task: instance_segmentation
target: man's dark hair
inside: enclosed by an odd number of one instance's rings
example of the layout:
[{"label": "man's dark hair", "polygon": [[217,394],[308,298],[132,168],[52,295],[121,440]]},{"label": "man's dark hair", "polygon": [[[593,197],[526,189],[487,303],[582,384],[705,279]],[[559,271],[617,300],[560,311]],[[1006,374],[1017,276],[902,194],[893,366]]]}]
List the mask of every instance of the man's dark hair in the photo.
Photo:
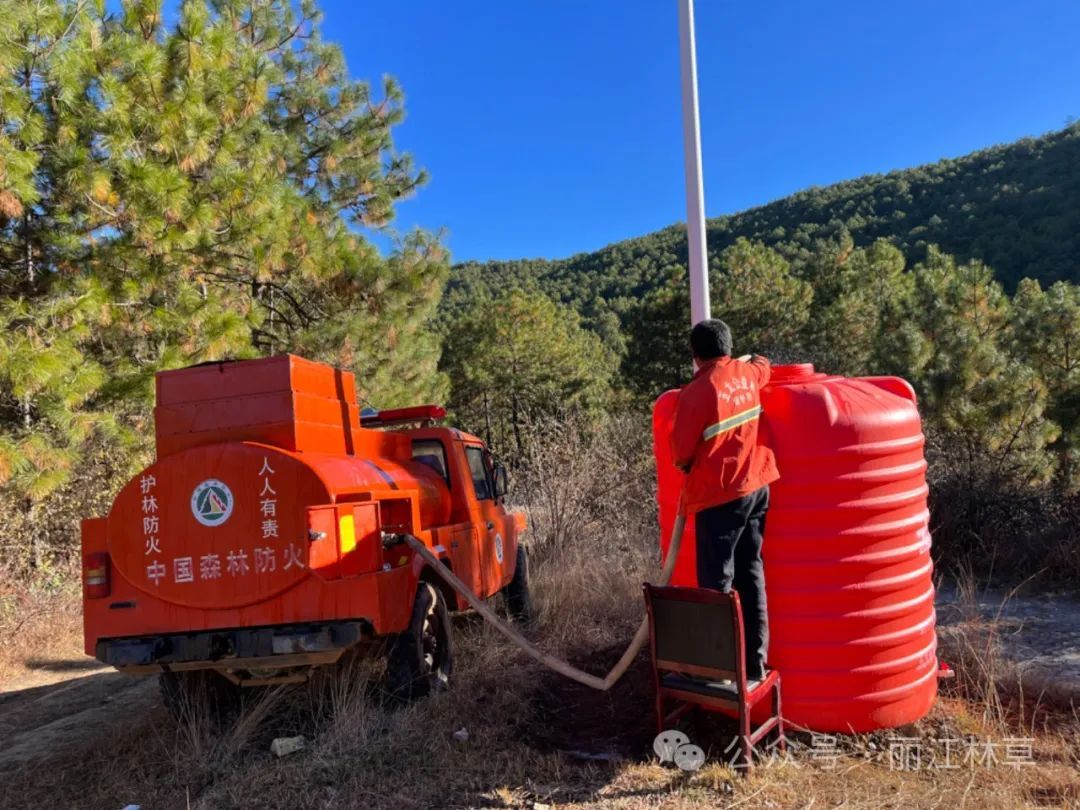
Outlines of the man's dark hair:
[{"label": "man's dark hair", "polygon": [[702,361],[731,355],[732,341],[730,329],[724,322],[718,319],[707,319],[698,323],[692,328],[690,336],[690,344],[694,356]]}]

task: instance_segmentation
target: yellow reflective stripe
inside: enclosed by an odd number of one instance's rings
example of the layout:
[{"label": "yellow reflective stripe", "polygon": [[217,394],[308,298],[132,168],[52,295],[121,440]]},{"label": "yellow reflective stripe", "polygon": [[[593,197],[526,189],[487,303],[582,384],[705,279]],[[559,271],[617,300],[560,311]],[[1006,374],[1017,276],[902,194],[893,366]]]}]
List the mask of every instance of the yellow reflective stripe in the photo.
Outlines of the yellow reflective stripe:
[{"label": "yellow reflective stripe", "polygon": [[761,406],[759,405],[710,426],[703,432],[703,440],[708,440],[717,436],[720,434],[758,418],[762,410]]}]

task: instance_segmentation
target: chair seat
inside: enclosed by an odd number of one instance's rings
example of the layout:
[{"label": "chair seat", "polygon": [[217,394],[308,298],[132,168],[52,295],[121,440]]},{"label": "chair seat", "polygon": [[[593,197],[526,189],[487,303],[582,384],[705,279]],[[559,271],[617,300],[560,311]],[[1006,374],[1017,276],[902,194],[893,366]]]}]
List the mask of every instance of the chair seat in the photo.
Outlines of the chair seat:
[{"label": "chair seat", "polygon": [[709,696],[737,697],[737,688],[733,682],[727,682],[707,681],[703,679],[692,678],[674,673],[668,673],[661,676],[661,686],[666,689],[671,689]]},{"label": "chair seat", "polygon": [[[675,673],[667,673],[662,676],[660,682],[662,688],[694,693],[705,696],[714,697],[737,699],[738,691],[734,682],[720,682],[688,677]],[[774,672],[770,671],[765,678],[756,686],[747,692],[747,698],[754,702],[753,698],[763,690],[767,690],[776,679]]]}]

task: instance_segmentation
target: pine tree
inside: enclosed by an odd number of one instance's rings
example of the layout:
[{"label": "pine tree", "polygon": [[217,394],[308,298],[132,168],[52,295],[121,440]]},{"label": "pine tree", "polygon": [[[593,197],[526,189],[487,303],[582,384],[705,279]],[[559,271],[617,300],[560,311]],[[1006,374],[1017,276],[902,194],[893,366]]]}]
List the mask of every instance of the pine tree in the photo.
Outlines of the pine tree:
[{"label": "pine tree", "polygon": [[1021,359],[1037,371],[1050,393],[1046,416],[1061,427],[1061,436],[1051,447],[1057,452],[1059,463],[1059,481],[1067,492],[1076,492],[1080,487],[1080,287],[1066,282],[1057,282],[1044,292],[1037,280],[1023,279],[1014,298],[1012,337],[1014,350]]},{"label": "pine tree", "polygon": [[479,298],[447,325],[442,365],[451,382],[451,404],[457,420],[484,436],[489,442],[498,447],[511,446],[519,459],[525,448],[524,428],[528,422],[542,414],[588,411],[604,404],[618,357],[605,349],[599,337],[581,327],[578,315],[571,308],[559,305],[540,293],[514,289],[493,298]]},{"label": "pine tree", "polygon": [[622,377],[626,386],[642,401],[651,404],[661,392],[684,385],[692,365],[689,347],[689,322],[690,312],[688,282],[685,267],[675,266],[665,284],[649,291],[626,318],[627,348]]},{"label": "pine tree", "polygon": [[[378,99],[366,84],[349,80],[339,48],[320,42],[314,2],[301,3],[297,14],[290,3],[187,0],[173,29],[163,29],[159,3],[130,4],[121,18],[97,20],[103,54],[95,61],[101,93],[83,93],[75,103],[81,120],[91,120],[86,149],[98,138],[112,146],[100,155],[102,195],[113,195],[116,205],[99,204],[114,237],[94,251],[94,269],[129,306],[112,324],[110,352],[118,356],[134,334],[137,346],[123,372],[145,381],[157,368],[223,357],[311,349],[323,360],[379,364],[354,368],[365,381],[377,370],[398,389],[408,380],[422,396],[432,384],[416,371],[430,370],[438,342],[420,328],[441,293],[446,263],[438,245],[420,234],[404,239],[396,255],[387,261],[354,231],[359,227],[380,227],[390,220],[393,204],[424,181],[406,156],[395,154],[389,132],[403,117],[401,90],[388,79]],[[368,382],[371,394],[384,393]]]},{"label": "pine tree", "polygon": [[[724,320],[732,330],[735,354],[762,352],[778,363],[803,359],[803,331],[809,317],[813,293],[809,284],[792,273],[789,263],[777,253],[761,244],[741,239],[722,253],[709,272],[712,316]],[[649,291],[624,319],[628,337],[622,377],[636,398],[651,403],[661,391],[684,384],[690,373],[692,361],[689,345],[689,295],[685,267],[674,266],[664,284]]]},{"label": "pine tree", "polygon": [[909,305],[914,281],[912,274],[905,271],[904,255],[894,246],[881,239],[866,248],[855,248],[850,236],[845,231],[836,242],[820,244],[800,274],[810,282],[814,291],[810,316],[805,328],[805,344],[810,355],[823,371],[852,375],[894,373],[898,370],[896,353],[908,354],[904,347],[913,338],[900,315]]},{"label": "pine tree", "polygon": [[1059,429],[1045,414],[1047,390],[1032,366],[1010,355],[1008,347],[1011,306],[989,268],[978,262],[959,263],[932,247],[925,261],[914,268],[915,290],[909,317],[920,335],[905,376],[915,384],[929,421],[957,440],[953,445],[962,456],[951,460],[961,466],[969,480],[984,470],[998,483],[1017,481],[1026,483],[1047,481],[1055,468],[1046,448],[1057,437]]},{"label": "pine tree", "polygon": [[439,395],[446,385],[436,370],[440,338],[428,325],[446,280],[446,255],[436,239],[421,233],[408,234],[386,258],[360,235],[389,223],[395,203],[421,185],[425,176],[394,149],[390,131],[403,117],[403,96],[395,83],[387,79],[378,92],[348,77],[340,49],[320,41],[315,3],[282,1],[185,0],[168,26],[159,0],[131,0],[117,10],[74,0],[7,0],[0,17],[0,486],[32,510],[68,479],[93,442],[113,443],[116,468],[134,461],[130,442],[146,435],[154,372],[195,362],[298,351],[357,370],[366,398],[392,404]]},{"label": "pine tree", "polygon": [[801,333],[809,318],[813,292],[809,284],[792,273],[789,262],[775,251],[761,244],[740,238],[720,255],[719,264],[710,269],[713,316],[723,320],[732,328],[734,352],[738,354],[753,352],[765,354],[778,361],[793,359],[800,354]]},{"label": "pine tree", "polygon": [[[39,504],[70,477],[83,447],[96,437],[116,436],[116,423],[92,402],[105,380],[105,369],[84,354],[102,305],[101,289],[91,284],[73,285],[72,242],[62,171],[78,170],[74,160],[62,163],[52,147],[58,128],[62,91],[73,71],[65,56],[77,38],[84,18],[77,7],[59,2],[8,3],[0,17],[0,371],[0,485],[15,496],[29,525],[35,526]],[[33,564],[39,569],[45,564],[45,543],[39,532],[28,536]]]}]

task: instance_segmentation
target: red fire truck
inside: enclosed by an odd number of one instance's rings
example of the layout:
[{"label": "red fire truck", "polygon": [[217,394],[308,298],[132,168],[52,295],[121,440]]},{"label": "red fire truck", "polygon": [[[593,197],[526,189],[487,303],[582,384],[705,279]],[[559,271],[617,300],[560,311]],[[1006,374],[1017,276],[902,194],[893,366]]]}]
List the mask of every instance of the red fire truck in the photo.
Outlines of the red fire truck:
[{"label": "red fire truck", "polygon": [[352,374],[290,355],[258,360],[214,363],[158,374],[155,415],[157,460],[122,488],[108,515],[82,522],[85,652],[129,674],[160,673],[166,700],[174,709],[196,690],[237,695],[242,688],[306,680],[314,667],[333,664],[347,651],[366,641],[386,639],[388,692],[401,699],[413,699],[447,687],[452,668],[452,633],[447,611],[467,607],[401,540],[407,534],[420,539],[480,597],[502,593],[510,615],[524,619],[530,615],[526,557],[520,542],[525,516],[506,511],[507,474],[478,437],[438,424],[446,412],[436,405],[360,414]]}]

